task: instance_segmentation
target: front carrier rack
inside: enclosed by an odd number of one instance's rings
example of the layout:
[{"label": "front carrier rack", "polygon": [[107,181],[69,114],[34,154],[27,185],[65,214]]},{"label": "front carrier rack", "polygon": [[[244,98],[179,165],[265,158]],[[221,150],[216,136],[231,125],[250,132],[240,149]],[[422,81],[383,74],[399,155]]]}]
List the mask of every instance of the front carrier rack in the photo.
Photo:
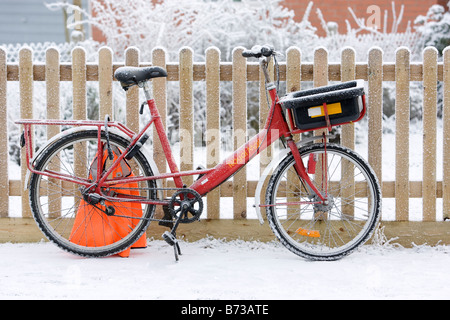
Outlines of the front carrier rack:
[{"label": "front carrier rack", "polygon": [[294,92],[290,93],[280,101],[287,111],[293,133],[305,132],[325,128],[331,130],[333,126],[341,125],[359,121],[364,117],[366,111],[364,87],[364,82],[361,80],[356,80],[332,85]]}]

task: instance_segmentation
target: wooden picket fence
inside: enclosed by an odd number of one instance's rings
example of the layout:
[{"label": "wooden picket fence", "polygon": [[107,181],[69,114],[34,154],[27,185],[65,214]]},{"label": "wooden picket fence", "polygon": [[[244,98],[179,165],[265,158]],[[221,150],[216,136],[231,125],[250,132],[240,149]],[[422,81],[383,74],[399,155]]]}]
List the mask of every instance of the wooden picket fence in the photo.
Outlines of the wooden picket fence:
[{"label": "wooden picket fence", "polygon": [[[368,158],[382,185],[383,198],[395,198],[396,221],[382,221],[387,238],[398,237],[398,242],[407,245],[411,243],[450,243],[449,225],[443,221],[436,221],[436,198],[442,198],[444,218],[450,218],[450,159],[450,99],[450,48],[445,49],[443,62],[438,62],[437,49],[427,47],[423,52],[423,63],[410,63],[410,51],[406,48],[399,48],[396,52],[396,62],[384,62],[382,50],[374,47],[368,52],[368,62],[357,63],[354,50],[350,47],[342,50],[341,63],[329,63],[327,51],[323,48],[316,48],[313,63],[303,63],[300,49],[293,47],[286,51],[286,62],[280,63],[280,81],[286,81],[287,92],[301,90],[302,81],[312,81],[315,86],[324,86],[330,81],[348,81],[354,79],[363,79],[368,82]],[[28,191],[23,188],[26,170],[23,165],[21,180],[9,180],[8,175],[8,120],[7,112],[8,82],[19,81],[21,118],[33,118],[33,81],[45,81],[47,90],[47,118],[60,118],[59,90],[61,81],[71,81],[73,85],[73,119],[86,119],[86,81],[97,81],[99,85],[100,109],[100,119],[112,112],[113,72],[122,65],[139,66],[157,65],[167,69],[168,77],[153,80],[154,95],[164,123],[167,117],[167,81],[178,81],[180,89],[180,129],[193,135],[193,81],[204,81],[206,85],[206,120],[207,164],[213,166],[221,160],[218,151],[220,116],[220,81],[229,81],[233,82],[233,131],[247,134],[247,92],[246,85],[248,81],[262,81],[258,63],[246,61],[241,55],[242,48],[235,48],[232,62],[220,62],[220,52],[215,48],[209,48],[206,52],[206,62],[201,63],[193,62],[193,51],[186,47],[180,50],[178,63],[167,62],[165,50],[159,48],[152,50],[152,63],[139,61],[139,49],[131,47],[126,50],[124,63],[114,63],[112,49],[105,47],[100,49],[98,63],[87,63],[84,49],[77,47],[72,52],[72,63],[60,63],[59,52],[54,49],[47,49],[45,64],[33,64],[33,51],[25,47],[20,50],[19,64],[8,64],[5,51],[0,48],[0,148],[5,151],[0,153],[0,242],[12,241],[17,242],[39,240],[42,236],[32,221],[28,201]],[[247,218],[247,198],[254,195],[257,181],[247,181],[245,168],[230,181],[208,195],[206,220],[180,227],[180,232],[190,239],[198,239],[208,234],[219,237],[266,240],[274,238],[266,224],[261,228],[256,220]],[[423,95],[423,181],[409,181],[409,163],[410,81],[422,81],[424,86]],[[395,181],[382,181],[382,85],[384,81],[395,81],[396,141]],[[436,126],[437,84],[439,80],[444,84],[443,136],[443,181],[436,181]],[[126,108],[126,125],[136,132],[139,126],[138,114],[139,102],[138,87],[127,91]],[[192,170],[193,140],[180,138],[181,170]],[[423,198],[423,221],[409,221],[409,198]],[[220,197],[233,197],[233,219],[219,219]],[[10,196],[22,196],[22,218],[8,218]],[[355,130],[353,124],[342,127],[341,143],[352,148],[355,144]],[[155,161],[161,172],[166,172],[166,164],[159,143],[154,144]],[[260,85],[260,120],[263,124],[267,114],[264,86]],[[159,226],[150,226],[149,235],[162,233]],[[58,133],[59,128],[55,127],[47,132],[50,137]],[[267,163],[270,152],[260,158],[261,164]]]}]

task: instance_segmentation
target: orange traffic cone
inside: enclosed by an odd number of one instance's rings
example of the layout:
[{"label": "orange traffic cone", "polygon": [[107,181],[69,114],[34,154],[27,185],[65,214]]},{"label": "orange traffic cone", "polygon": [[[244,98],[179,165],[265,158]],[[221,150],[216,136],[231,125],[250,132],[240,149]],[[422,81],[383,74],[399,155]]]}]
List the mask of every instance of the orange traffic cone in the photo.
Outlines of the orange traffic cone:
[{"label": "orange traffic cone", "polygon": [[[137,219],[109,216],[81,198],[70,237],[71,242],[84,246],[93,247],[102,246],[114,243],[124,237],[134,228],[138,221]],[[106,201],[105,205],[113,204],[117,214],[122,216],[133,217],[142,217],[142,207],[140,203],[132,202],[110,202]],[[112,177],[134,177],[131,168],[125,160],[122,160],[120,164],[112,173]],[[135,195],[139,196],[138,185],[135,181],[135,183],[121,184],[120,189],[111,188],[112,190],[122,194]],[[130,247],[117,254],[122,257],[129,257],[130,252],[130,248],[145,248],[147,245],[146,235],[145,233]],[[97,159],[96,158],[91,166],[89,178],[91,179],[96,175],[97,171],[96,167]],[[113,147],[113,162],[117,159],[120,152],[117,148]],[[107,151],[106,149],[102,158],[107,159]],[[103,166],[105,168],[106,160]]]}]

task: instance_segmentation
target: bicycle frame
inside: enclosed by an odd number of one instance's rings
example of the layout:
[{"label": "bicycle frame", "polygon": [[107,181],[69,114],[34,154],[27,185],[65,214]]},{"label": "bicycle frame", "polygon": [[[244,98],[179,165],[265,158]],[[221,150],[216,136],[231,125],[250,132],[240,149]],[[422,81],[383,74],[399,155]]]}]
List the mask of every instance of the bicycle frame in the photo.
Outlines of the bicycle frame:
[{"label": "bicycle frame", "polygon": [[[119,184],[173,178],[176,188],[185,187],[181,178],[190,175],[204,175],[188,187],[203,196],[224,182],[275,141],[284,136],[286,142],[296,161],[295,167],[298,174],[309,187],[312,192],[316,194],[321,201],[326,201],[326,196],[321,193],[311,181],[302,162],[296,143],[292,140],[292,133],[298,133],[298,130],[291,131],[287,122],[278,97],[276,87],[270,80],[267,70],[268,61],[264,58],[261,62],[266,80],[266,88],[272,101],[264,129],[237,150],[221,163],[213,168],[201,170],[184,171],[180,172],[177,166],[158,110],[152,95],[148,81],[139,86],[144,89],[151,117],[149,121],[141,131],[136,134],[121,123],[109,121],[75,120],[20,120],[15,122],[24,125],[24,132],[27,166],[30,172],[78,184],[88,188],[92,188],[108,201],[133,201],[145,204],[163,205],[168,204],[169,200],[163,200],[146,199],[137,196],[113,197],[103,194],[102,188]],[[102,132],[108,127],[115,128],[131,139],[130,144],[105,173],[100,172],[102,166],[97,166],[97,174],[96,181],[92,182],[87,179],[75,178],[61,173],[48,170],[44,171],[37,171],[32,164],[33,154],[31,125],[61,125],[97,127],[98,137],[98,162],[103,163],[103,144],[101,140]],[[149,177],[131,177],[107,179],[110,174],[121,162],[129,151],[139,140],[153,123],[163,149],[169,167],[170,173],[159,174]]]},{"label": "bicycle frame", "polygon": [[[349,148],[327,142],[334,136],[328,133],[332,127],[359,121],[366,112],[363,81],[356,81],[293,92],[280,99],[278,95],[278,86],[272,82],[268,69],[270,59],[274,58],[274,66],[279,80],[279,68],[274,47],[264,45],[240,52],[244,58],[259,58],[269,107],[267,119],[260,131],[214,168],[180,171],[175,161],[163,123],[152,94],[150,81],[155,78],[167,77],[167,72],[159,66],[139,67],[120,67],[113,74],[124,90],[136,85],[143,89],[151,118],[137,133],[107,116],[104,121],[76,120],[18,120],[24,129],[20,142],[27,167],[25,190],[29,189],[30,207],[37,224],[48,239],[69,252],[88,257],[101,257],[114,254],[127,256],[131,248],[143,247],[147,245],[145,232],[152,220],[171,230],[163,232],[162,237],[174,250],[175,260],[181,253],[177,233],[179,225],[199,221],[204,208],[203,197],[231,177],[278,139],[282,140],[284,146],[265,167],[256,186],[254,200],[257,217],[262,226],[265,217],[275,235],[287,249],[300,256],[312,260],[337,260],[351,252],[370,238],[380,217],[381,191],[376,177],[368,162]],[[33,125],[48,125],[71,126],[54,136],[35,153],[33,146]],[[166,173],[160,173],[152,157],[143,145],[154,128],[154,140],[159,139],[169,168]],[[292,135],[321,129],[320,134],[295,142]],[[163,187],[163,179],[173,179],[175,186]]]}]

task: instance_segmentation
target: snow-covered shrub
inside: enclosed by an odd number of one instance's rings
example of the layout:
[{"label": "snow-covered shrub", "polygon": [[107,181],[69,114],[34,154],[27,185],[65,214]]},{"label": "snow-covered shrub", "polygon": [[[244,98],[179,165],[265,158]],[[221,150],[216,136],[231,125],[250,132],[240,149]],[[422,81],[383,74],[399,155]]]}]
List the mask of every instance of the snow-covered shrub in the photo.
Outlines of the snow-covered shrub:
[{"label": "snow-covered shrub", "polygon": [[[91,0],[90,4],[93,14],[84,11],[85,20],[79,23],[87,23],[98,28],[104,34],[107,43],[119,56],[128,46],[136,46],[141,49],[142,59],[151,61],[151,50],[156,47],[164,47],[169,54],[169,60],[178,60],[178,52],[180,48],[187,45],[193,49],[197,60],[204,58],[204,52],[209,46],[214,46],[220,49],[222,53],[222,60],[230,61],[232,50],[238,46],[251,47],[256,44],[270,43],[279,50],[286,50],[292,42],[301,47],[307,45],[316,38],[315,31],[308,20],[312,2],[301,23],[294,21],[294,12],[282,6],[282,0],[243,0],[239,2],[231,0],[192,0],[188,1],[168,0],[155,2],[146,0]],[[54,9],[58,7],[66,7],[71,5],[64,2],[58,2],[49,5]]]},{"label": "snow-covered shrub", "polygon": [[449,10],[450,6],[450,1],[449,1],[446,8],[440,5],[432,5],[429,9],[426,16],[419,15],[414,22],[417,33],[420,35],[419,47],[424,48],[427,46],[432,46],[437,48],[440,55],[445,48],[450,45],[450,14]]}]

